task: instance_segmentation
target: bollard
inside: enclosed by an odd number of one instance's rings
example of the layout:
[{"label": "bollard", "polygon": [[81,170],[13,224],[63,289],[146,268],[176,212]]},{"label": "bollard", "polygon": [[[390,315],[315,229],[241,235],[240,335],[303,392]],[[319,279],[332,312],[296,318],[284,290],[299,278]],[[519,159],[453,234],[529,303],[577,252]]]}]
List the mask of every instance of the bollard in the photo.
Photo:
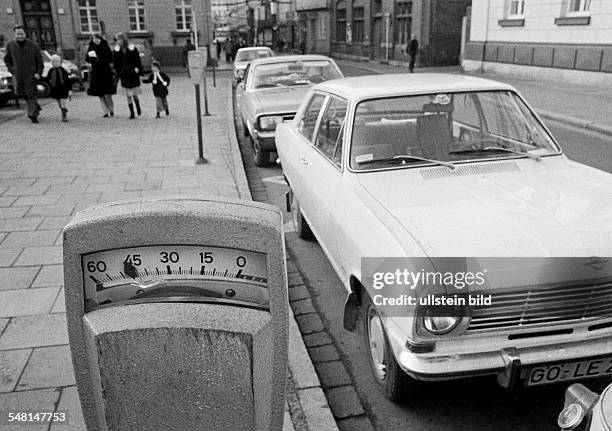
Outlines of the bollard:
[{"label": "bollard", "polygon": [[244,201],[196,197],[169,197],[104,204],[79,212],[63,231],[64,279],[69,340],[83,414],[89,431],[107,430],[176,429],[278,431],[282,430],[288,343],[288,303],[284,240],[280,210],[270,205]]}]

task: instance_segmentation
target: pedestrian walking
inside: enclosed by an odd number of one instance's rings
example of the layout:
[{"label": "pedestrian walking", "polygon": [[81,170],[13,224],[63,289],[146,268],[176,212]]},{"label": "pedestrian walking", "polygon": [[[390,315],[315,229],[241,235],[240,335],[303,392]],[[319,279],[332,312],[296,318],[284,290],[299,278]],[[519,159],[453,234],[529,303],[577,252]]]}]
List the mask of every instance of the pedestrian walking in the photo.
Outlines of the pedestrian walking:
[{"label": "pedestrian walking", "polygon": [[68,73],[62,66],[62,59],[59,55],[55,54],[51,56],[51,66],[46,78],[50,88],[49,97],[50,97],[56,100],[61,111],[63,122],[67,122],[67,114],[68,110],[66,105],[67,99],[72,97],[72,88],[73,82],[69,77]]},{"label": "pedestrian walking", "polygon": [[92,37],[89,44],[86,58],[86,62],[90,64],[91,68],[89,76],[89,87],[86,93],[91,96],[95,96],[99,98],[103,113],[103,117],[106,118],[114,116],[114,105],[112,95],[116,94],[116,85],[112,68],[113,62],[113,57],[111,49],[107,41],[103,38],[101,34],[95,33]]},{"label": "pedestrian walking", "polygon": [[407,51],[410,57],[409,67],[409,71],[413,74],[415,62],[418,51],[419,44],[417,39],[416,38],[415,34],[412,34],[410,40],[407,45]]},{"label": "pedestrian walking", "polygon": [[135,45],[131,44],[126,33],[120,33],[116,36],[119,43],[115,48],[114,57],[114,67],[120,79],[122,89],[122,93],[126,96],[128,105],[130,112],[130,119],[135,119],[134,108],[134,104],[136,108],[136,113],[140,116],[142,112],[138,95],[141,95],[140,82],[140,75],[142,72],[142,65],[139,52]]},{"label": "pedestrian walking", "polygon": [[183,53],[183,65],[188,71],[188,53],[191,51],[196,50],[196,48],[193,44],[190,39],[187,39],[183,48],[182,55]]},{"label": "pedestrian walking", "polygon": [[230,38],[226,38],[225,42],[224,43],[224,49],[226,61],[227,63],[231,63],[233,62],[232,55],[232,42]]},{"label": "pedestrian walking", "polygon": [[41,77],[44,65],[43,64],[41,49],[37,44],[27,39],[24,26],[17,25],[13,28],[15,40],[7,43],[4,61],[9,71],[13,76],[15,91],[18,97],[25,99],[27,103],[27,114],[32,123],[38,123],[38,116],[41,109],[37,99],[38,93],[37,84]]},{"label": "pedestrian walking", "polygon": [[305,39],[300,42],[300,51],[303,56],[306,52],[307,47]]},{"label": "pedestrian walking", "polygon": [[237,53],[240,47],[240,44],[238,40],[234,39],[232,39],[231,48],[232,56],[231,54],[232,59],[232,63],[235,60]]},{"label": "pedestrian walking", "polygon": [[222,47],[222,44],[220,40],[218,38],[216,41],[216,59],[219,60],[220,58],[221,51]]},{"label": "pedestrian walking", "polygon": [[156,118],[160,118],[160,113],[164,110],[167,117],[169,114],[169,108],[167,100],[167,96],[169,93],[168,89],[170,82],[170,78],[164,73],[160,71],[160,61],[152,61],[152,72],[149,77],[143,80],[143,83],[151,83],[156,101]]}]

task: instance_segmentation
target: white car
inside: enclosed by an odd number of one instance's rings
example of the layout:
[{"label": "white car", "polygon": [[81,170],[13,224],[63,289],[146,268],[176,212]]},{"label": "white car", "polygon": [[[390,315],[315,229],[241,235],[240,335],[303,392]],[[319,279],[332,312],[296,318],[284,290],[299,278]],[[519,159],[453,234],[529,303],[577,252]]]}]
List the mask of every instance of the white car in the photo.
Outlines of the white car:
[{"label": "white car", "polygon": [[260,58],[265,58],[274,56],[273,51],[268,47],[244,47],[246,48],[241,48],[237,51],[233,66],[234,78],[236,82],[243,77],[246,66],[253,60]]},{"label": "white car", "polygon": [[[285,177],[290,189],[288,198],[297,234],[304,239],[313,233],[349,293],[345,313],[345,327],[353,329],[360,308],[366,344],[374,377],[385,394],[393,400],[418,395],[419,382],[493,374],[504,387],[520,383],[530,386],[612,374],[612,260],[612,186],[612,175],[567,159],[549,131],[513,87],[494,81],[459,75],[432,74],[368,76],[327,81],[311,88],[292,122],[278,124],[274,137]],[[473,286],[470,293],[492,298],[492,304],[451,305],[442,310],[426,304],[389,304],[380,286],[370,283],[379,273],[365,271],[372,259],[399,257],[415,272],[439,274],[449,257],[467,257],[471,265],[485,270],[485,284]],[[449,293],[453,286],[434,278],[430,289],[438,293]]]}]

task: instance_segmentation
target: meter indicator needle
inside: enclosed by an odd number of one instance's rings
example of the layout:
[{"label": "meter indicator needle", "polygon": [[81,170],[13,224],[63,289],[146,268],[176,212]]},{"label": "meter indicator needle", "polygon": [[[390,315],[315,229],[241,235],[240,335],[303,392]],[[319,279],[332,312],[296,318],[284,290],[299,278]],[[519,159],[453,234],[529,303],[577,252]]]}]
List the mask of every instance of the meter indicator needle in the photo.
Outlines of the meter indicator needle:
[{"label": "meter indicator needle", "polygon": [[204,275],[205,273],[205,266],[203,266],[205,265],[201,266],[200,275]]},{"label": "meter indicator needle", "polygon": [[172,273],[172,271],[170,265],[167,265],[167,274],[171,275]]},{"label": "meter indicator needle", "polygon": [[[124,261],[123,268],[126,275],[131,278],[134,279],[138,276],[138,273],[136,268],[132,263],[128,261]],[[124,278],[128,278],[126,277],[124,276]]]}]

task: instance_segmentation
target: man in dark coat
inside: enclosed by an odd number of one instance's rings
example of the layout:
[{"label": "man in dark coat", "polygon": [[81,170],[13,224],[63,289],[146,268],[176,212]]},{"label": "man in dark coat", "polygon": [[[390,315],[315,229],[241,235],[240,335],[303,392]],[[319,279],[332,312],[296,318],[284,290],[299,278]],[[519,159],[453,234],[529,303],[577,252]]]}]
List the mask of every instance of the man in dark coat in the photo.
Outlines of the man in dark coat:
[{"label": "man in dark coat", "polygon": [[37,88],[37,82],[41,77],[44,65],[43,63],[41,50],[39,46],[26,38],[25,28],[21,25],[14,26],[15,41],[8,42],[6,49],[4,60],[8,69],[13,75],[16,95],[27,100],[27,115],[33,123],[38,123],[38,116],[41,108],[37,100],[38,91]]},{"label": "man in dark coat", "polygon": [[419,43],[414,34],[412,34],[410,40],[407,45],[407,51],[410,57],[409,69],[412,74],[413,72],[416,56],[418,52]]},{"label": "man in dark coat", "polygon": [[194,46],[190,39],[188,39],[185,44],[183,48],[183,64],[185,68],[188,68],[188,53],[196,49],[195,44]]}]

